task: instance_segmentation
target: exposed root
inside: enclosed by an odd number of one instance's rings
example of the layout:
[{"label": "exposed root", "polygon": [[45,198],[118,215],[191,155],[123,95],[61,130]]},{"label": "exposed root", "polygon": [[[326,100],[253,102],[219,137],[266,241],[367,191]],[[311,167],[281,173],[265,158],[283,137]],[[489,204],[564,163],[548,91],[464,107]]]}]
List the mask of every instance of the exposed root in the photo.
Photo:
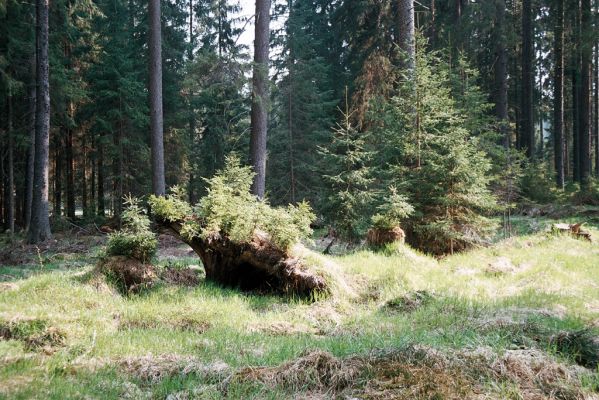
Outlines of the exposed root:
[{"label": "exposed root", "polygon": [[325,292],[329,290],[328,283],[322,276],[314,272],[302,259],[294,257],[274,245],[264,232],[256,231],[250,241],[239,243],[235,242],[224,236],[216,235],[203,239],[197,236],[190,239],[181,234],[182,224],[174,222],[162,222],[164,228],[190,246],[201,258],[206,274],[206,278],[220,283],[227,286],[239,287],[243,290],[251,290],[277,292],[308,296],[316,292]]},{"label": "exposed root", "polygon": [[158,280],[157,271],[155,267],[135,259],[122,256],[107,257],[99,262],[97,266],[98,271],[105,275],[111,281],[116,284],[121,292],[126,293],[135,293],[145,288],[151,287]]},{"label": "exposed root", "polygon": [[391,229],[372,228],[368,230],[366,239],[368,246],[375,249],[396,242],[404,244],[405,240],[405,232],[398,226]]}]

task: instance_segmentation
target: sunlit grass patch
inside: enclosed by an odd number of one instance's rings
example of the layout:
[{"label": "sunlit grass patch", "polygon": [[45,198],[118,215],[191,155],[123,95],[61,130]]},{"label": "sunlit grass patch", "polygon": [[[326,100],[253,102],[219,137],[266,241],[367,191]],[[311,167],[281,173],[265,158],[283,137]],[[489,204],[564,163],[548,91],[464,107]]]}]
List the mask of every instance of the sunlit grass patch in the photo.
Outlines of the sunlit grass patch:
[{"label": "sunlit grass patch", "polygon": [[[581,362],[581,353],[596,351],[589,343],[599,335],[599,290],[599,251],[596,244],[572,238],[543,233],[502,240],[492,246],[435,260],[404,245],[393,245],[379,252],[362,251],[331,257],[303,250],[303,255],[337,283],[329,295],[307,299],[245,292],[201,280],[194,286],[180,286],[163,282],[137,294],[123,295],[92,273],[94,263],[62,264],[30,274],[18,275],[18,267],[4,267],[17,272],[7,287],[0,289],[0,319],[4,324],[14,321],[42,321],[33,334],[40,334],[53,327],[62,333],[61,343],[48,353],[25,345],[25,339],[0,339],[0,397],[11,398],[108,398],[163,398],[171,394],[203,398],[284,398],[304,391],[303,383],[288,385],[285,379],[272,385],[259,379],[227,380],[229,376],[247,368],[271,367],[282,371],[310,352],[325,352],[342,364],[356,357],[366,358],[387,351],[397,351],[416,344],[444,353],[446,358],[484,349],[489,368],[504,357],[544,356],[569,368]],[[529,387],[514,378],[489,376],[482,382],[457,377],[450,368],[441,371],[457,378],[444,391],[463,381],[500,398],[522,396],[539,387]],[[345,389],[348,395],[366,394],[366,390],[389,390],[388,386],[370,387],[361,378],[386,371],[375,366],[361,370],[355,384]],[[566,381],[569,392],[596,390],[598,378],[592,374]],[[153,381],[144,378],[141,373],[154,363],[172,371]],[[180,260],[161,260],[157,266],[181,269],[197,263],[193,256]],[[223,376],[206,375],[200,367],[223,366]],[[425,365],[405,361],[402,368],[426,371]],[[413,370],[405,383],[429,379]]]}]

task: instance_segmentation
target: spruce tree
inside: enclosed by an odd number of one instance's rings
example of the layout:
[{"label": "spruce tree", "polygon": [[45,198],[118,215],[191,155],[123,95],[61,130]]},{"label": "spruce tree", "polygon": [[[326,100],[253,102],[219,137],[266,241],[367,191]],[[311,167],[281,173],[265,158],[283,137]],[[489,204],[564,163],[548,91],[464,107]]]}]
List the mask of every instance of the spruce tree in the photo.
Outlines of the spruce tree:
[{"label": "spruce tree", "polygon": [[[494,226],[483,214],[492,210],[496,203],[488,188],[490,164],[486,155],[480,148],[479,139],[475,137],[477,132],[471,132],[465,113],[451,91],[451,75],[448,62],[437,53],[420,51],[417,55],[415,86],[408,83],[403,84],[399,95],[393,98],[380,133],[385,141],[384,148],[396,148],[395,152],[388,154],[387,163],[392,174],[382,174],[407,195],[415,210],[414,214],[406,223],[409,241],[417,247],[436,254],[457,251],[485,241]],[[415,127],[411,122],[415,110],[418,122]],[[461,96],[470,99],[472,94],[466,93]]]},{"label": "spruce tree", "polygon": [[346,108],[342,115],[342,120],[332,132],[331,142],[325,147],[321,147],[320,152],[323,158],[323,171],[326,171],[323,177],[328,184],[327,195],[320,208],[325,214],[329,222],[341,237],[351,241],[357,241],[364,232],[368,222],[371,207],[376,197],[374,185],[374,171],[372,166],[373,152],[367,148],[367,139],[364,133],[358,131],[352,123],[352,112],[349,111],[346,99]]}]

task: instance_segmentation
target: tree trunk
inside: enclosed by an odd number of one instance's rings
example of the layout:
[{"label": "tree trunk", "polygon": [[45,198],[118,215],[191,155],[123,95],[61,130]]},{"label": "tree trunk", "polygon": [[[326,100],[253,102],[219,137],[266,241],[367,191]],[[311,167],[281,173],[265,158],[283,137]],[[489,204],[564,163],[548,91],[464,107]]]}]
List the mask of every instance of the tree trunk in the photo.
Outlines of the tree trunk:
[{"label": "tree trunk", "polygon": [[[398,24],[399,46],[402,53],[403,60],[402,67],[407,73],[408,79],[413,79],[415,71],[415,34],[414,11],[414,0],[399,0],[398,11]],[[455,0],[459,2],[461,0]]]},{"label": "tree trunk", "polygon": [[433,50],[435,48],[437,41],[436,16],[437,18],[436,4],[436,0],[430,0],[430,25],[428,31],[428,37],[430,46]]},{"label": "tree trunk", "polygon": [[105,172],[104,159],[104,150],[103,135],[100,135],[98,139],[97,148],[97,215],[104,217],[105,215],[105,202],[104,179]]},{"label": "tree trunk", "polygon": [[25,231],[28,232],[30,227],[32,207],[33,193],[34,167],[35,151],[36,123],[36,57],[35,51],[31,58],[31,80],[28,92],[28,125],[27,123],[28,136],[27,167],[25,181],[25,214],[24,218],[25,222]]},{"label": "tree trunk", "polygon": [[593,97],[594,107],[593,126],[595,142],[595,176],[599,178],[599,45],[595,44],[595,66],[594,77],[595,81],[594,92],[594,99]]},{"label": "tree trunk", "polygon": [[[195,138],[196,124],[194,109],[193,95],[190,91],[188,100],[189,114],[189,145],[192,153],[196,140]],[[188,58],[190,62],[194,60],[194,48],[195,44],[194,37],[193,12],[193,0],[189,0],[189,39]],[[190,204],[196,204],[195,187],[195,182],[196,180],[194,172],[194,166],[190,158],[189,162],[188,193],[188,200]]]},{"label": "tree trunk", "polygon": [[572,154],[573,164],[572,173],[574,181],[579,182],[581,177],[580,172],[580,100],[580,76],[579,72],[580,64],[580,41],[581,37],[580,26],[580,0],[571,1],[572,23],[572,36],[571,41],[573,44],[570,69],[571,73],[572,95]]},{"label": "tree trunk", "polygon": [[62,196],[62,168],[63,164],[62,161],[62,155],[61,142],[59,137],[54,137],[54,158],[54,171],[53,181],[54,185],[53,208],[54,208],[53,212],[54,216],[61,216]]},{"label": "tree trunk", "polygon": [[534,83],[533,68],[534,55],[533,50],[533,38],[532,9],[531,0],[523,0],[522,7],[522,46],[522,74],[521,123],[521,144],[526,147],[526,154],[529,159],[533,159],[535,154],[535,141],[533,115],[533,87]]},{"label": "tree trunk", "polygon": [[74,168],[73,145],[73,129],[70,127],[68,127],[66,133],[67,133],[66,140],[66,150],[65,154],[66,158],[66,191],[67,201],[66,214],[69,219],[74,220],[75,218],[75,199],[74,176]]},{"label": "tree trunk", "polygon": [[301,260],[288,255],[283,251],[272,246],[266,237],[255,235],[251,242],[237,243],[222,237],[216,237],[205,239],[196,238],[189,240],[181,235],[181,223],[162,222],[162,227],[168,230],[173,235],[189,245],[200,257],[205,268],[206,278],[227,286],[239,287],[243,290],[273,291],[304,296],[310,295],[315,291],[323,292],[329,289],[324,278],[312,272],[303,265]]},{"label": "tree trunk", "polygon": [[13,134],[14,136],[13,127],[13,101],[11,89],[9,87],[8,91],[7,106],[8,110],[7,117],[7,128],[8,141],[7,145],[8,149],[8,172],[7,189],[5,195],[8,196],[7,223],[8,229],[11,235],[15,233],[15,203],[14,188],[15,190],[14,181],[14,141]]},{"label": "tree trunk", "polygon": [[590,180],[591,167],[590,148],[590,139],[591,135],[590,118],[591,111],[590,104],[590,83],[592,61],[593,35],[594,32],[591,17],[591,7],[590,0],[582,0],[581,5],[581,30],[582,34],[580,39],[581,53],[581,76],[579,125],[580,129],[579,143],[580,147],[580,176],[582,187],[588,187]]},{"label": "tree trunk", "polygon": [[571,73],[572,97],[572,157],[573,161],[572,166],[573,181],[580,182],[580,170],[579,147],[579,111],[580,113],[579,102],[580,98],[579,93],[579,87],[577,65],[578,58],[575,53],[572,60]]},{"label": "tree trunk", "polygon": [[505,148],[509,148],[510,144],[510,138],[508,112],[508,56],[505,44],[505,0],[496,0],[496,15],[497,17],[495,29],[495,41],[496,51],[495,74],[496,91],[495,108],[495,112],[500,124],[500,129]]},{"label": "tree trunk", "polygon": [[165,185],[164,149],[163,134],[163,108],[162,85],[162,67],[161,44],[161,19],[160,0],[149,0],[149,59],[150,65],[149,69],[150,77],[149,91],[150,99],[151,156],[152,172],[152,187],[154,195],[164,195],[166,190]]},{"label": "tree trunk", "polygon": [[269,40],[270,6],[270,0],[256,0],[255,29],[254,54],[253,81],[251,118],[250,157],[255,174],[251,192],[259,198],[264,198],[265,187],[267,133],[269,94],[268,96]]},{"label": "tree trunk", "polygon": [[563,109],[564,105],[564,59],[563,55],[564,35],[564,0],[557,0],[556,11],[556,23],[554,31],[554,54],[555,58],[554,81],[554,107],[553,130],[554,156],[556,175],[556,183],[559,188],[563,190],[565,181],[564,158],[564,113]]},{"label": "tree trunk", "polygon": [[49,0],[36,0],[36,49],[37,55],[36,80],[37,84],[36,103],[36,127],[35,152],[31,222],[27,237],[29,243],[37,243],[51,238],[48,203],[48,183],[50,112],[49,71],[48,44],[48,28]]},{"label": "tree trunk", "polygon": [[82,206],[83,218],[85,219],[89,216],[88,193],[87,189],[88,187],[88,154],[86,134],[84,133],[81,139],[82,156],[81,163],[81,184],[80,189]]}]

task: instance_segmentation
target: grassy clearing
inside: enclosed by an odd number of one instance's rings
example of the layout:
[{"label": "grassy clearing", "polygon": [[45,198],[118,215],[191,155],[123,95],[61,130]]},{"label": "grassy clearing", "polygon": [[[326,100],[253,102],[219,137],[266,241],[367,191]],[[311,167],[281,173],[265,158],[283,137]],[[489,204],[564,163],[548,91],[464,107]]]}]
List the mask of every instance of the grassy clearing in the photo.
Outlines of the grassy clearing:
[{"label": "grassy clearing", "polygon": [[[126,298],[90,274],[95,260],[65,255],[59,261],[48,255],[43,263],[0,267],[0,366],[0,398],[185,398],[284,398],[309,395],[325,398],[352,394],[359,398],[469,398],[482,391],[486,398],[589,398],[599,390],[599,371],[575,366],[582,349],[596,350],[591,341],[599,334],[599,246],[565,236],[540,233],[500,241],[493,246],[437,260],[400,245],[380,253],[361,251],[334,257],[306,254],[325,269],[333,266],[340,283],[332,296],[314,301],[249,294],[203,282],[192,288],[164,284]],[[183,251],[162,259],[161,264],[179,267],[199,263]],[[566,332],[584,332],[586,340],[565,345],[557,339]],[[549,368],[539,379],[538,360]],[[512,370],[522,370],[518,377],[511,376]],[[89,251],[97,255],[97,246]]]}]

